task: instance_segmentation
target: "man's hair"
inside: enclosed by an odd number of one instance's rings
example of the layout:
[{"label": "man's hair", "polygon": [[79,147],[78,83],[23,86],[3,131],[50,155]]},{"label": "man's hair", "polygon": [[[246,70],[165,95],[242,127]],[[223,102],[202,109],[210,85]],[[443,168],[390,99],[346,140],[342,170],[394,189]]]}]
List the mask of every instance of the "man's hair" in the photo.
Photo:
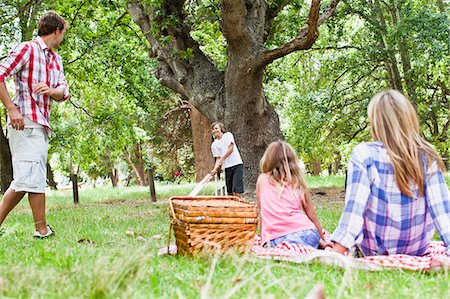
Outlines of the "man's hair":
[{"label": "man's hair", "polygon": [[68,23],[67,21],[54,11],[47,11],[42,17],[39,21],[38,28],[38,36],[44,36],[49,35],[57,31],[58,28],[61,32],[63,30],[66,25],[67,28]]},{"label": "man's hair", "polygon": [[212,123],[211,125],[211,129],[213,129],[215,125],[219,125],[220,129],[221,129],[222,133],[226,133],[227,131],[226,127],[225,126],[222,122],[217,122],[219,121]]}]

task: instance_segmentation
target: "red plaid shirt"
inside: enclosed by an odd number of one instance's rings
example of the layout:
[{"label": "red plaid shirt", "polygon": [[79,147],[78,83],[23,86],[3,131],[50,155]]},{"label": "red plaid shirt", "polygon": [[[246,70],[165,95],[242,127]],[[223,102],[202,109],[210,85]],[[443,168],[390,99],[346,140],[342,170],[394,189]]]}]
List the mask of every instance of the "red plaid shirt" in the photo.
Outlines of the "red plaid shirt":
[{"label": "red plaid shirt", "polygon": [[44,41],[39,37],[35,38],[37,39],[19,44],[0,65],[0,82],[4,82],[8,77],[13,76],[16,86],[16,91],[13,100],[14,104],[18,107],[22,115],[29,118],[33,121],[44,126],[49,132],[51,129],[49,122],[51,105],[53,99],[47,95],[34,93],[32,90],[33,85],[44,81],[50,88],[54,88],[63,87],[63,101],[69,98],[69,93],[68,86],[63,71],[62,60],[60,56],[52,50],[48,48]]}]

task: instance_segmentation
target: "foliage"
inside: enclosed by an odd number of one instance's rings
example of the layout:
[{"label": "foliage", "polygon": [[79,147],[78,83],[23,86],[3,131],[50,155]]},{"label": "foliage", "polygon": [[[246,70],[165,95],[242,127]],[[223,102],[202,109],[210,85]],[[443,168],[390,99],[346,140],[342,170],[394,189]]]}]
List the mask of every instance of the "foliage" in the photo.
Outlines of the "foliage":
[{"label": "foliage", "polygon": [[[168,89],[162,87],[154,75],[155,61],[148,58],[148,46],[142,34],[126,12],[124,1],[40,1],[39,12],[53,8],[69,21],[70,27],[58,52],[63,58],[66,78],[70,85],[71,97],[66,103],[54,105],[52,111],[52,123],[54,134],[50,144],[50,154],[56,157],[50,161],[59,162],[53,165],[61,174],[68,175],[70,165],[92,178],[109,176],[123,161],[127,161],[130,169],[142,169],[157,164],[166,177],[171,177],[174,172],[165,173],[165,168],[180,170],[180,163],[191,164],[192,148],[188,135],[182,142],[187,144],[185,152],[171,154],[172,146],[166,146],[173,138],[174,129],[180,125],[171,118],[167,121],[163,120],[169,111],[178,109],[180,103]],[[17,9],[5,10],[4,14],[14,18],[14,11],[18,12],[30,3],[7,3],[11,8],[16,5]],[[6,23],[2,25],[0,32],[10,37],[9,45],[19,42],[12,37]],[[192,166],[183,168],[183,173],[188,177],[193,173]],[[190,125],[188,117],[181,122],[184,129]],[[17,26],[11,26],[12,29],[17,30]],[[164,121],[167,126],[160,126]],[[189,161],[179,162],[180,159]]]},{"label": "foliage", "polygon": [[[321,29],[321,35],[313,48],[305,53],[294,53],[269,67],[266,73],[266,93],[271,102],[275,104],[281,116],[283,132],[288,140],[294,145],[305,162],[310,162],[318,158],[327,166],[338,158],[344,166],[353,146],[358,142],[370,140],[366,113],[367,105],[373,95],[382,90],[395,87],[392,82],[398,80],[401,89],[417,106],[422,130],[424,135],[436,148],[445,159],[450,155],[449,142],[449,78],[446,74],[450,68],[448,54],[450,42],[450,21],[448,15],[438,11],[435,3],[414,0],[377,2],[369,1],[344,1],[336,17],[329,20]],[[278,21],[286,28],[290,28],[292,18],[287,17]],[[395,67],[399,73],[397,77],[390,73],[388,66]],[[380,28],[383,21],[386,28]],[[289,15],[290,11],[286,10],[284,14]],[[274,37],[275,40],[284,37]]]}]

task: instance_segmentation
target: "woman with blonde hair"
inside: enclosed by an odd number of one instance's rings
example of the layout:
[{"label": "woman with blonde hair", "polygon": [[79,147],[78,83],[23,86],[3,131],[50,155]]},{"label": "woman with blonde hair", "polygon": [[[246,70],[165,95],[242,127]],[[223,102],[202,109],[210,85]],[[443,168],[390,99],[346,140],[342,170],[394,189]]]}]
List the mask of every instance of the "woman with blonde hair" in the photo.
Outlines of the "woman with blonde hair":
[{"label": "woman with blonde hair", "polygon": [[419,256],[426,253],[435,227],[446,246],[446,253],[450,256],[450,210],[449,191],[444,179],[444,164],[435,150],[420,134],[417,114],[411,103],[398,91],[392,90],[376,94],[368,106],[368,114],[371,127],[371,132],[374,142],[361,143],[355,147],[348,163],[348,172],[345,207],[338,226],[332,236],[332,250],[343,253],[356,247],[364,256],[379,255],[405,254]]},{"label": "woman with blonde hair", "polygon": [[296,155],[292,147],[284,141],[278,140],[270,144],[266,150],[260,162],[261,173],[258,179],[256,189],[258,204],[260,209],[262,245],[274,247],[283,242],[306,245],[317,249],[320,245],[324,246],[323,235],[323,231],[313,206],[311,198],[302,172]]}]

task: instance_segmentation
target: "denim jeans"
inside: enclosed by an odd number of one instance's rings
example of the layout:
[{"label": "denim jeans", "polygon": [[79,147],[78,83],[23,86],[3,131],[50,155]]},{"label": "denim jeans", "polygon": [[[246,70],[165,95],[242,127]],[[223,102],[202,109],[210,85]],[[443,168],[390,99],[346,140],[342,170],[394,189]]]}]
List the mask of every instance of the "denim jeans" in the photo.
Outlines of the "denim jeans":
[{"label": "denim jeans", "polygon": [[279,243],[283,242],[287,242],[295,244],[307,245],[312,247],[314,248],[318,248],[320,239],[320,235],[316,229],[311,229],[309,230],[305,230],[296,232],[277,238],[270,241],[270,246],[272,247],[276,247]]}]

